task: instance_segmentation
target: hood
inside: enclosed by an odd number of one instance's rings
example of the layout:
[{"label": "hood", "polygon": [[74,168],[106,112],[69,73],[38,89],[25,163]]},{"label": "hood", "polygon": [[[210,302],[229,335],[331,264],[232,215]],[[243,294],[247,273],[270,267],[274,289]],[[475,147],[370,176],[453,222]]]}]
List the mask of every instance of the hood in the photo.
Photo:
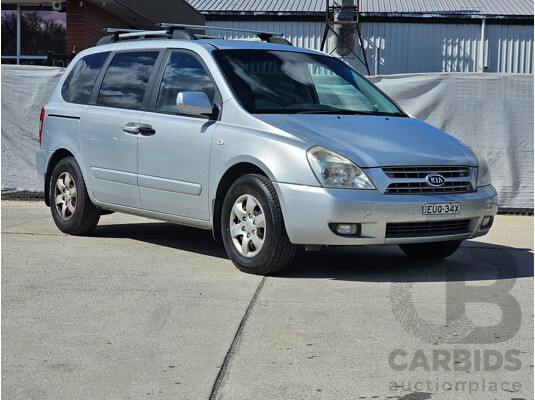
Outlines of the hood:
[{"label": "hood", "polygon": [[255,114],[255,117],[276,127],[347,157],[361,167],[399,166],[412,165],[462,165],[477,166],[477,161],[473,153],[468,146],[442,131],[414,118],[355,115]]}]

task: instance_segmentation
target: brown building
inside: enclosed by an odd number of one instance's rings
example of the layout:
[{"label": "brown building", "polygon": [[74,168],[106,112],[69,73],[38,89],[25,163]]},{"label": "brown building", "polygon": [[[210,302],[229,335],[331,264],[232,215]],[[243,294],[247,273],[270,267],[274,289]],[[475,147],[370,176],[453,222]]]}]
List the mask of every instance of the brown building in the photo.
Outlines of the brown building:
[{"label": "brown building", "polygon": [[95,45],[100,38],[106,34],[101,29],[107,27],[145,29],[155,29],[155,22],[165,22],[204,25],[204,17],[184,0],[71,0],[61,1],[25,0],[1,0],[2,23],[1,50],[2,63],[21,64],[46,65],[48,52],[54,52],[57,61],[61,62],[61,55],[67,55]]}]

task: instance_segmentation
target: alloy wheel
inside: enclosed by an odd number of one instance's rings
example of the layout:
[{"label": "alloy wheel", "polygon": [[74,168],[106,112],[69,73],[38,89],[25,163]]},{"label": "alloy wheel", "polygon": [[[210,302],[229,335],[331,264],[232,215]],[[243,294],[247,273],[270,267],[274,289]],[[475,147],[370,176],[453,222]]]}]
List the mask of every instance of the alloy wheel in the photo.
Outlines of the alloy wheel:
[{"label": "alloy wheel", "polygon": [[233,243],[239,253],[245,257],[251,258],[258,254],[264,243],[266,232],[266,224],[264,212],[258,200],[250,194],[246,194],[239,197],[234,204],[230,216],[230,232]]},{"label": "alloy wheel", "polygon": [[63,220],[67,220],[71,219],[75,212],[77,200],[77,191],[75,182],[71,175],[67,172],[63,172],[58,178],[55,185],[54,196],[55,207],[56,207],[58,214]]}]

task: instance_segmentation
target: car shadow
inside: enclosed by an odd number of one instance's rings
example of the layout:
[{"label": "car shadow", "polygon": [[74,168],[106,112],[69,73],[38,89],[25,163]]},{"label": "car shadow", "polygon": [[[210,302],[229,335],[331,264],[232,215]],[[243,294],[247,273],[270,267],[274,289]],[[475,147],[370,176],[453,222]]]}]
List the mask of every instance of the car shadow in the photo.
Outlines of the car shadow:
[{"label": "car shadow", "polygon": [[[370,282],[423,282],[470,281],[504,279],[511,279],[523,277],[533,277],[534,260],[532,250],[478,242],[465,241],[455,254],[446,259],[429,261],[410,259],[396,245],[374,246],[334,247],[315,252],[305,252],[301,247],[292,263],[285,271],[273,276],[280,278],[323,279]],[[223,243],[214,241],[211,231],[188,227],[166,222],[111,224],[98,226],[91,236],[105,238],[125,238],[218,258],[228,259]]]},{"label": "car shadow", "polygon": [[176,249],[205,255],[213,257],[228,259],[223,243],[216,242],[213,238],[211,231],[164,222],[146,222],[142,223],[113,224],[98,225],[96,229],[92,232],[91,236],[105,238],[117,238],[130,239]]},{"label": "car shadow", "polygon": [[532,250],[478,242],[465,241],[452,256],[441,260],[416,260],[407,256],[395,245],[329,248],[318,252],[310,252],[300,251],[291,266],[276,276],[287,278],[316,278],[369,282],[433,282],[456,281],[471,281],[505,279],[513,279],[523,277],[533,277],[534,260]]}]

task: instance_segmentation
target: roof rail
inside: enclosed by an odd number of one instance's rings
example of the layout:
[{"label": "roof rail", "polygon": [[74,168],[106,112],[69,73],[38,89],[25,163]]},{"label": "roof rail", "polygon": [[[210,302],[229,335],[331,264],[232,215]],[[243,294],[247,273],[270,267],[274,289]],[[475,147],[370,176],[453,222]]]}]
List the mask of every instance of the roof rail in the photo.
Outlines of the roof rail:
[{"label": "roof rail", "polygon": [[144,39],[150,39],[167,38],[178,39],[195,40],[198,38],[193,34],[183,30],[176,31],[167,29],[165,30],[157,30],[155,31],[147,30],[127,29],[117,28],[103,28],[103,32],[113,33],[102,38],[97,42],[97,46],[117,42],[121,40]]},{"label": "roof rail", "polygon": [[257,36],[263,41],[271,42],[270,38],[281,38],[284,34],[275,32],[247,29],[235,28],[215,26],[201,25],[174,24],[174,23],[156,23],[157,28],[158,27],[175,30],[187,30],[191,29],[198,30],[207,30],[205,29],[214,30],[245,33],[253,34]]},{"label": "roof rail", "polygon": [[196,34],[195,36],[199,39],[217,39],[224,40],[225,38],[221,36],[209,35],[202,35]]},{"label": "roof rail", "polygon": [[217,39],[223,39],[222,37],[207,35],[195,35],[188,30],[214,30],[234,32],[247,33],[255,35],[261,40],[266,42],[287,45],[292,45],[287,39],[282,38],[283,34],[274,32],[245,29],[224,27],[199,25],[174,24],[168,23],[157,23],[156,26],[164,29],[156,30],[144,30],[116,28],[104,28],[103,31],[112,34],[102,38],[98,41],[97,46],[117,42],[121,40],[148,39],[152,39],[165,38],[174,39],[197,40],[197,38]]}]

